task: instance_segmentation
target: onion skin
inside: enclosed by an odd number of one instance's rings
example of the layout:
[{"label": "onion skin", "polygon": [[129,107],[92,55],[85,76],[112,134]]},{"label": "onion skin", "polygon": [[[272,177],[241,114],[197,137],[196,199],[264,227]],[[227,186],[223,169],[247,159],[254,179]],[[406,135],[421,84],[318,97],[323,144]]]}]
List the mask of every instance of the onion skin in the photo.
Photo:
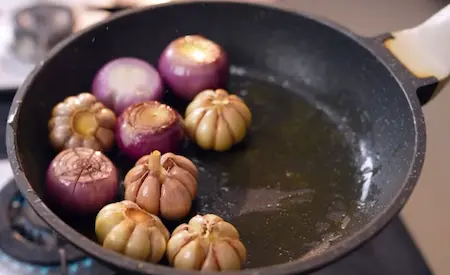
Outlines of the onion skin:
[{"label": "onion skin", "polygon": [[57,151],[66,149],[80,147],[85,147],[102,151],[109,151],[114,146],[114,132],[116,124],[116,118],[115,114],[101,103],[90,93],[81,93],[76,96],[69,96],[64,101],[57,104],[52,111],[52,116],[48,124],[50,145]]},{"label": "onion skin", "polygon": [[118,173],[116,168],[112,162],[103,154],[99,151],[95,151],[89,148],[84,148],[80,147],[62,151],[52,161],[47,171],[46,182],[46,193],[52,202],[66,212],[81,216],[94,214],[104,206],[114,200],[118,191]]},{"label": "onion skin", "polygon": [[127,174],[124,180],[125,192],[125,199],[136,202],[142,208],[148,212],[163,217],[168,220],[177,220],[186,216],[191,208],[193,199],[195,198],[197,191],[197,179],[198,171],[195,165],[188,159],[182,156],[171,153],[167,153],[161,156],[160,151],[154,151],[149,155],[145,156],[138,160],[135,166]]},{"label": "onion skin", "polygon": [[202,148],[206,150],[213,150],[221,152],[229,150],[234,145],[242,141],[244,138],[250,125],[252,116],[249,109],[241,98],[235,95],[231,95],[226,91],[221,88],[216,90],[206,90],[198,94],[188,106],[186,110],[184,123],[186,131],[190,138],[198,144]]},{"label": "onion skin", "polygon": [[179,97],[185,100],[191,100],[200,92],[206,89],[215,89],[225,86],[228,78],[228,57],[224,50],[217,44],[210,40],[199,35],[188,35],[177,39],[171,42],[165,49],[160,57],[158,67],[160,73],[166,85]]},{"label": "onion skin", "polygon": [[208,271],[213,272],[218,271],[237,270],[241,269],[247,257],[247,251],[244,245],[239,239],[239,233],[235,227],[218,216],[212,214],[208,214],[203,216],[199,215],[192,218],[188,224],[183,224],[179,226],[173,231],[172,236],[168,242],[166,255],[170,264],[179,269],[190,270]]},{"label": "onion skin", "polygon": [[162,153],[175,152],[179,149],[180,143],[184,136],[184,132],[182,118],[176,111],[169,106],[155,101],[151,101],[135,104],[127,108],[118,119],[116,134],[117,144],[120,150],[133,159],[138,159],[143,156],[147,155],[156,150]]},{"label": "onion skin", "polygon": [[130,201],[123,201],[110,204],[101,209],[96,218],[95,225],[95,232],[100,243],[104,248],[112,250],[138,260],[148,261],[157,264],[162,258],[166,250],[167,244],[170,234],[159,218],[146,212],[134,203]]},{"label": "onion skin", "polygon": [[104,65],[97,73],[93,81],[92,88],[92,92],[97,98],[100,101],[110,108],[119,116],[128,106],[141,102],[155,100],[160,100],[164,94],[164,89],[162,80],[159,74],[154,67],[145,61],[131,57],[121,57],[113,60]]}]

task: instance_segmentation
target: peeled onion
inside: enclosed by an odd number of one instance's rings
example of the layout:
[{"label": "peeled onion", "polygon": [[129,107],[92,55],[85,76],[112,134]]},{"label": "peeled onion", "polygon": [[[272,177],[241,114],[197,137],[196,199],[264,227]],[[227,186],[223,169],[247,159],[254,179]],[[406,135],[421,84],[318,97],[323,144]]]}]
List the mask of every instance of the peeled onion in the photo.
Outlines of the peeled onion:
[{"label": "peeled onion", "polygon": [[113,60],[106,64],[99,70],[94,79],[92,86],[92,92],[96,97],[100,101],[119,115],[130,105],[141,102],[161,99],[164,91],[161,77],[154,67],[145,61],[131,57],[121,57]]},{"label": "peeled onion", "polygon": [[181,115],[169,106],[156,101],[149,101],[135,104],[127,108],[118,119],[116,134],[117,144],[120,150],[133,159],[138,159],[143,156],[149,154],[155,150],[157,150],[164,154],[168,152],[176,152],[183,137],[183,127]]},{"label": "peeled onion", "polygon": [[114,200],[118,190],[118,173],[113,163],[102,153],[89,148],[79,147],[62,151],[53,159],[47,171],[46,182],[46,188],[47,194],[50,200],[63,210],[78,215],[87,215],[96,213],[104,206]]},{"label": "peeled onion", "polygon": [[211,89],[222,88],[226,83],[228,75],[228,59],[224,50],[216,43],[200,35],[188,35],[179,38],[170,43],[163,52],[160,58],[158,67],[162,78],[165,82],[177,96],[186,100],[190,100],[194,98],[196,94],[206,89]]}]

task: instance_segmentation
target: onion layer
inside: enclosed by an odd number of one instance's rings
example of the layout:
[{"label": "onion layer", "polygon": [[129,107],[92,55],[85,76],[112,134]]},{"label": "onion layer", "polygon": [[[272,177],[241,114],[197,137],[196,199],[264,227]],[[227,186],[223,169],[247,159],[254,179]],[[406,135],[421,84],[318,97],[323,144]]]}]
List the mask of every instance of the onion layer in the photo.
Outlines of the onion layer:
[{"label": "onion layer", "polygon": [[81,148],[68,149],[61,152],[53,159],[47,171],[46,184],[46,188],[47,194],[51,200],[65,211],[78,215],[85,215],[94,214],[104,206],[114,200],[118,190],[118,173],[113,163],[103,154],[99,151],[95,151],[89,148]]},{"label": "onion layer", "polygon": [[115,113],[119,115],[129,106],[136,103],[153,100],[158,100],[162,98],[163,94],[163,85],[162,80],[155,68],[147,62],[136,58],[128,57],[123,57],[112,60],[101,68],[95,76],[92,86],[92,93],[104,104],[115,111]]},{"label": "onion layer", "polygon": [[120,150],[133,159],[137,159],[156,150],[160,151],[161,153],[174,152],[178,150],[181,141],[183,137],[183,128],[181,116],[173,109],[169,106],[156,101],[151,101],[132,105],[125,110],[119,118],[116,131],[117,144]]},{"label": "onion layer", "polygon": [[163,52],[160,58],[158,68],[162,77],[165,82],[177,96],[186,100],[191,100],[198,93],[206,89],[222,88],[226,83],[228,75],[228,59],[226,53],[218,44],[199,35],[188,35],[175,40],[168,45]]}]

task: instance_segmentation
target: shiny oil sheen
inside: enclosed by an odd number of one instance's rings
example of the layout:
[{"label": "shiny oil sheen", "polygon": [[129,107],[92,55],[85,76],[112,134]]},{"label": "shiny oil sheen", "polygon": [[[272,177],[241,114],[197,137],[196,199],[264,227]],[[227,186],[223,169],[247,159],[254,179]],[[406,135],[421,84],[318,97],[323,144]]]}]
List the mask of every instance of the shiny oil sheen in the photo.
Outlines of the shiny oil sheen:
[{"label": "shiny oil sheen", "polygon": [[[245,71],[231,77],[229,91],[241,96],[252,111],[253,120],[248,134],[243,142],[224,153],[203,151],[190,142],[185,142],[180,154],[189,158],[196,164],[199,171],[198,194],[189,215],[182,222],[186,222],[197,213],[213,213],[222,217],[236,226],[249,253],[246,268],[268,266],[286,262],[321,252],[345,236],[347,228],[366,219],[364,212],[359,207],[363,178],[358,161],[360,153],[348,138],[348,128],[338,124],[334,118],[316,106],[319,102],[309,100],[310,87],[296,84],[294,89],[290,90],[290,85],[275,82],[272,78]],[[121,170],[121,179],[134,164],[129,161],[120,153],[114,153],[111,157],[113,161]],[[183,115],[186,104],[169,95],[163,102],[173,106]],[[83,223],[82,228],[74,222],[70,224],[95,240],[91,225]],[[171,232],[180,222],[163,222]],[[119,195],[118,200],[123,198]]]},{"label": "shiny oil sheen", "polygon": [[237,227],[248,250],[249,255],[246,267],[261,267],[291,261],[312,252],[345,235],[345,230],[356,214],[358,221],[362,218],[357,206],[361,190],[357,188],[361,180],[355,148],[346,137],[341,127],[305,97],[307,90],[296,93],[278,84],[265,80],[259,80],[250,73],[243,76],[232,76],[230,90],[243,98],[252,112],[253,119],[248,135],[244,142],[226,153],[203,152],[191,145],[185,148],[183,154],[191,158],[200,170],[199,191],[195,210],[201,213],[215,213],[222,216]]}]

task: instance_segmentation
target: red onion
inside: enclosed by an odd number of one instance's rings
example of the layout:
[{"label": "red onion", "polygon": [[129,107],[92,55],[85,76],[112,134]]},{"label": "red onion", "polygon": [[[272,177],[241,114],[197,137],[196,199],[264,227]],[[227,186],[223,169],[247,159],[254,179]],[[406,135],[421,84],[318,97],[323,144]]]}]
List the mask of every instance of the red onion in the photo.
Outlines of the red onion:
[{"label": "red onion", "polygon": [[196,94],[206,89],[211,89],[222,88],[226,83],[228,75],[228,59],[226,54],[222,48],[217,44],[199,35],[188,35],[175,40],[168,45],[163,52],[160,58],[158,67],[162,78],[177,96],[186,100],[190,100],[194,98]]},{"label": "red onion", "polygon": [[136,159],[149,154],[156,149],[162,153],[171,152],[176,152],[183,137],[183,126],[181,116],[171,107],[156,101],[150,101],[135,104],[127,108],[118,119],[116,131],[117,144],[120,150],[126,154],[131,158]]},{"label": "red onion", "polygon": [[46,189],[49,199],[63,210],[78,215],[87,215],[96,213],[104,206],[114,200],[118,190],[118,173],[113,163],[102,153],[89,148],[79,147],[78,148],[68,149],[61,152],[53,159],[47,171],[46,184]]},{"label": "red onion", "polygon": [[119,115],[129,106],[136,103],[153,100],[158,100],[162,98],[164,90],[162,80],[155,68],[147,62],[136,58],[128,57],[122,57],[109,62],[99,70],[94,79],[92,86],[92,92],[96,97],[100,101]]}]

